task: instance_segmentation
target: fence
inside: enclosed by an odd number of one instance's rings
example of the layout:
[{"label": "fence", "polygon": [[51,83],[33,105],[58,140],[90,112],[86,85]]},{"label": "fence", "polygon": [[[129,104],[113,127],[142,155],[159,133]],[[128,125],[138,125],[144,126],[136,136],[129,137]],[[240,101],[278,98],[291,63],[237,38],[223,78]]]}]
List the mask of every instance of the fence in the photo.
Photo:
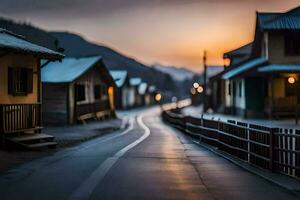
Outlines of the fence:
[{"label": "fence", "polygon": [[212,119],[206,119],[202,116],[201,118],[196,118],[188,116],[184,116],[177,111],[176,112],[170,111],[164,111],[162,114],[163,119],[176,128],[188,134],[203,143],[205,143],[218,148],[218,149],[238,158],[253,165],[266,169],[295,177],[300,178],[300,131],[291,129],[270,128],[268,127],[229,120],[228,122]]},{"label": "fence", "polygon": [[0,132],[3,133],[11,133],[25,131],[23,130],[39,127],[41,126],[41,104],[37,103],[38,104],[1,104],[0,107]]}]

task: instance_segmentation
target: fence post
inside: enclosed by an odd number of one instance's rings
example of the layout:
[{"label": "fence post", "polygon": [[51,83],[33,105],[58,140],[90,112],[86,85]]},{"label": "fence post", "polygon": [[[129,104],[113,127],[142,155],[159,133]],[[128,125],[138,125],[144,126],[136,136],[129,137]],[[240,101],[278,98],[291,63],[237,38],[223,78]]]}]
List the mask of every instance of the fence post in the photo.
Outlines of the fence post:
[{"label": "fence post", "polygon": [[270,171],[274,172],[276,171],[275,162],[275,153],[276,155],[275,146],[275,137],[276,137],[275,133],[278,132],[278,128],[271,128],[270,130],[269,145],[270,143],[269,156],[270,160],[269,167]]},{"label": "fence post", "polygon": [[0,128],[1,140],[1,144],[2,148],[5,148],[5,135],[4,131],[5,133],[4,128],[4,110],[3,105],[0,105]]},{"label": "fence post", "polygon": [[219,131],[221,131],[220,128],[221,130],[220,125],[220,121],[221,121],[219,117],[218,121],[217,132],[217,139],[218,141],[217,148],[220,149],[220,135]]}]

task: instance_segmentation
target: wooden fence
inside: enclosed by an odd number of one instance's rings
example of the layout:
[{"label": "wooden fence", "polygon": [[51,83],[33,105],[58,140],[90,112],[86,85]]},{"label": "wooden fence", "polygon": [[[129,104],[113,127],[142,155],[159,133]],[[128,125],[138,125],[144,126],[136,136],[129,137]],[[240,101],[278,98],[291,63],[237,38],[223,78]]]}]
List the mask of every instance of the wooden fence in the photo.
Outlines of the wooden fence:
[{"label": "wooden fence", "polygon": [[212,119],[206,119],[202,116],[201,118],[196,118],[188,116],[184,116],[177,111],[176,112],[170,111],[164,111],[162,114],[163,119],[176,128],[188,134],[203,143],[205,143],[218,148],[218,149],[238,158],[253,165],[276,172],[282,173],[294,177],[300,178],[300,130],[289,129],[271,128],[268,127],[229,120],[228,122]]},{"label": "wooden fence", "polygon": [[41,126],[41,104],[37,103],[38,104],[1,104],[0,107],[0,132],[3,133],[8,133],[21,132],[28,129],[36,128]]}]

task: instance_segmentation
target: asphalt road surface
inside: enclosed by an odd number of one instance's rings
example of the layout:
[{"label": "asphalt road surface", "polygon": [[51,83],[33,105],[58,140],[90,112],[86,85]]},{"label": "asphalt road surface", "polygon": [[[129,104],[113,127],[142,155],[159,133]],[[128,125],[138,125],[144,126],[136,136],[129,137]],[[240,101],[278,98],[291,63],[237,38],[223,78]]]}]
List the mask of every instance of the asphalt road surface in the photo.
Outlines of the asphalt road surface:
[{"label": "asphalt road surface", "polygon": [[21,199],[28,200],[92,199],[97,200],[107,199],[111,200],[126,199],[176,199],[180,200],[189,199],[209,200],[214,199],[226,199],[237,200],[241,199],[258,200],[278,199],[287,200],[300,199],[300,198],[258,177],[243,170],[222,158],[200,147],[180,133],[162,123],[159,114],[160,110],[156,107],[135,113],[131,111],[127,116],[130,124],[126,130],[107,135],[68,149],[59,152],[47,157],[30,162],[0,175],[0,200],[7,200]]}]

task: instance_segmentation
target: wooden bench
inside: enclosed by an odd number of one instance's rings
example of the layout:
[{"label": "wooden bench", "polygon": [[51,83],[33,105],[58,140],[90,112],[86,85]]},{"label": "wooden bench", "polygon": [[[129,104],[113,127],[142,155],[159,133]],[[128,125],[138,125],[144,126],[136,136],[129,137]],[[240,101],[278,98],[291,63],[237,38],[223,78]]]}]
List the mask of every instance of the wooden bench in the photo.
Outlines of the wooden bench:
[{"label": "wooden bench", "polygon": [[106,117],[110,118],[111,116],[111,112],[113,111],[109,110],[104,110],[106,111],[101,111],[96,113],[96,116],[97,120],[101,120],[106,119]]},{"label": "wooden bench", "polygon": [[111,118],[112,114],[112,111],[110,110],[106,110],[104,111],[100,111],[95,113],[91,113],[79,116],[77,119],[84,124],[87,124],[87,120],[92,119],[98,120],[102,120]]}]

